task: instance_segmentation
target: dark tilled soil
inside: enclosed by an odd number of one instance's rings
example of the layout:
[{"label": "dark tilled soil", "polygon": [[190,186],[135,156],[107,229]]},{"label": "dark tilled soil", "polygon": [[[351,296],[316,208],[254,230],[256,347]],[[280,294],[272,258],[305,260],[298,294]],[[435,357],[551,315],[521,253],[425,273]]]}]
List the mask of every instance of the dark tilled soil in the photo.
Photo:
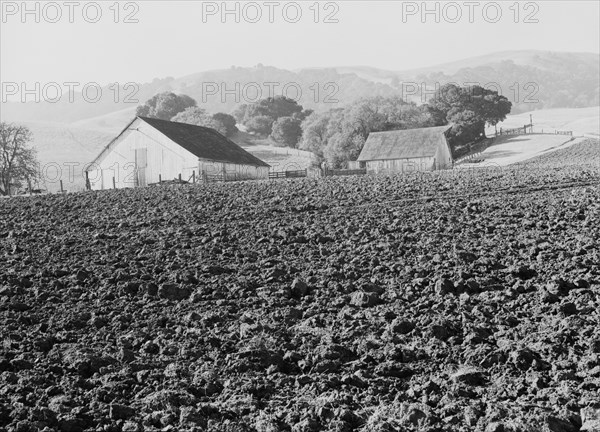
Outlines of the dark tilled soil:
[{"label": "dark tilled soil", "polygon": [[562,151],[561,168],[556,168],[557,155],[530,162],[527,167],[381,177],[357,177],[163,187],[13,199],[0,201],[0,322],[4,340],[0,354],[0,430],[9,431],[446,431],[564,431],[595,430],[600,421],[600,176],[597,141]]}]

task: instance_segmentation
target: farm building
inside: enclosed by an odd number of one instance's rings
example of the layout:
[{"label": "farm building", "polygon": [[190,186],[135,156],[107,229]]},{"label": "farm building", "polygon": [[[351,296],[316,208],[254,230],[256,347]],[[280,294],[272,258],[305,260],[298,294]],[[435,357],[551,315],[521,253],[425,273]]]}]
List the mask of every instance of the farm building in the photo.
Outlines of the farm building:
[{"label": "farm building", "polygon": [[366,168],[368,173],[389,173],[387,174],[410,171],[429,171],[450,168],[453,162],[450,147],[447,141],[446,134],[448,126],[435,127],[370,133],[357,160],[361,168]]},{"label": "farm building", "polygon": [[268,179],[269,165],[246,151],[230,140],[211,128],[144,117],[135,117],[120,134],[109,143],[92,163],[87,173],[91,189],[96,190],[131,187],[139,187],[165,180],[170,180],[180,177],[186,181],[193,177],[200,179],[210,176],[218,176],[229,179]]}]

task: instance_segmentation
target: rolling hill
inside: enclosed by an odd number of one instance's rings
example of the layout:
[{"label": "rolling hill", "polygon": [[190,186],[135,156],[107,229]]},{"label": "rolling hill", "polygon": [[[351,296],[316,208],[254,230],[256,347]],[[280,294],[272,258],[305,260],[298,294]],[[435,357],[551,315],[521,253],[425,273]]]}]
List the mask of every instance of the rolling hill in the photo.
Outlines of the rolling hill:
[{"label": "rolling hill", "polygon": [[420,89],[434,89],[436,83],[443,84],[448,82],[490,84],[490,88],[498,89],[513,102],[513,113],[552,108],[580,108],[600,105],[600,54],[589,53],[553,52],[525,50],[500,52],[431,67],[402,71],[392,71],[363,66],[352,66],[332,68],[307,68],[291,71],[270,66],[240,67],[202,72],[178,78],[169,77],[138,85],[136,92],[123,88],[116,103],[114,91],[103,88],[103,97],[96,103],[88,103],[77,93],[72,104],[66,97],[57,103],[10,102],[1,104],[1,119],[11,121],[47,121],[71,123],[132,109],[158,92],[169,91],[188,94],[209,112],[230,112],[241,103],[248,103],[273,94],[285,94],[296,99],[307,108],[322,111],[342,106],[362,97],[381,95],[385,96],[400,95],[410,100],[421,101],[421,93],[408,95],[404,83],[416,83]]}]

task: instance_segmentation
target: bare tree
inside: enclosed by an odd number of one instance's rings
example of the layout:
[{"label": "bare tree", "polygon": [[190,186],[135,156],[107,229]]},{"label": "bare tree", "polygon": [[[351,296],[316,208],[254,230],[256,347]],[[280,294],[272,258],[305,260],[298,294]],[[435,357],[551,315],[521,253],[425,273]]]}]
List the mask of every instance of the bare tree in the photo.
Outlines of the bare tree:
[{"label": "bare tree", "polygon": [[19,125],[0,122],[0,195],[11,195],[12,188],[20,187],[23,183],[30,184],[31,181],[36,179],[38,174],[37,167],[38,163],[35,149],[29,145],[33,137],[32,133],[27,127]]}]

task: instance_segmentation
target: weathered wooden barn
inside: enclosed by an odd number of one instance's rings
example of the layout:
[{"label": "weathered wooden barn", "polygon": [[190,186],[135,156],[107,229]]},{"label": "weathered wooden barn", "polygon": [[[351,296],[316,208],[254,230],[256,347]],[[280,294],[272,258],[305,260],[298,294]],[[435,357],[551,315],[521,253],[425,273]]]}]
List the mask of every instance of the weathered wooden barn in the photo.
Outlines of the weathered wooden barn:
[{"label": "weathered wooden barn", "polygon": [[227,138],[211,128],[144,117],[137,117],[122,130],[118,136],[109,143],[92,163],[87,172],[90,188],[94,190],[99,190],[115,188],[140,187],[163,180],[170,180],[180,177],[186,181],[193,177],[200,180],[211,176],[230,179],[268,179],[269,165],[246,151]]},{"label": "weathered wooden barn", "polygon": [[374,132],[369,135],[357,160],[361,168],[366,168],[367,173],[388,174],[411,171],[427,171],[451,168],[453,160],[450,147],[447,140],[446,134],[449,129],[448,126],[380,132]]}]

